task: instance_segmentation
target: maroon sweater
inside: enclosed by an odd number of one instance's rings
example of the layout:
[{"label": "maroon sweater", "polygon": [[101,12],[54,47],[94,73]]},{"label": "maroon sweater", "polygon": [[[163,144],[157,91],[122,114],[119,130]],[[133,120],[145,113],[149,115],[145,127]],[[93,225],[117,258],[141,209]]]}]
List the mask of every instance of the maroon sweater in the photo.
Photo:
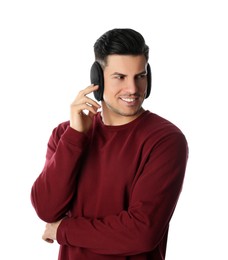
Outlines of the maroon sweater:
[{"label": "maroon sweater", "polygon": [[46,222],[55,222],[63,217],[67,216],[61,223],[57,231],[57,240],[60,245],[59,259],[64,260],[88,259],[95,260],[121,259],[142,260],[150,259],[155,260],[165,259],[165,255],[169,223],[175,208],[183,183],[188,153],[187,143],[183,134],[175,125],[153,113],[147,111],[135,120],[127,124],[119,126],[105,126],[102,122],[100,114],[94,117],[93,125],[88,134],[80,133],[69,127],[69,122],[64,122],[54,129],[48,144],[45,166],[32,187],[31,196],[33,205],[39,217]]}]

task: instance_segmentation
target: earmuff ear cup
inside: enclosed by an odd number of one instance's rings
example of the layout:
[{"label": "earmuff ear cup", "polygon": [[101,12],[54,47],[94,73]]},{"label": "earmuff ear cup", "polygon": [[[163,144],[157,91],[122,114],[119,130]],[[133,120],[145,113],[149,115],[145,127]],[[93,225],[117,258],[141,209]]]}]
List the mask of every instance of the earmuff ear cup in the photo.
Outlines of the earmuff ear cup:
[{"label": "earmuff ear cup", "polygon": [[148,98],[150,94],[151,90],[152,82],[152,77],[151,68],[148,62],[147,69],[147,92],[145,98]]},{"label": "earmuff ear cup", "polygon": [[[90,72],[90,76],[91,84],[98,85],[99,85],[99,89],[96,91],[94,91],[94,96],[97,101],[101,101],[103,100],[104,82],[103,72],[102,68],[98,62],[96,61],[95,61],[92,66]],[[152,82],[152,76],[151,69],[149,64],[148,62],[147,69],[147,92],[145,98],[148,98],[150,94],[151,90]]]},{"label": "earmuff ear cup", "polygon": [[95,61],[92,66],[90,72],[90,76],[91,84],[98,85],[99,85],[99,89],[96,91],[94,91],[94,96],[97,101],[99,101],[103,100],[104,82],[103,71],[100,65],[97,61]]}]

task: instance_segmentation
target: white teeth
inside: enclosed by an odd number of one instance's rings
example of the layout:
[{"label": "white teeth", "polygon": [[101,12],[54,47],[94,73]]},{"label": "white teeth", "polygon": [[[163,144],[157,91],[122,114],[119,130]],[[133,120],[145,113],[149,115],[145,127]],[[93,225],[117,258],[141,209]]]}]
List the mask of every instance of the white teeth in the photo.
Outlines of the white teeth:
[{"label": "white teeth", "polygon": [[132,102],[136,99],[130,98],[123,98],[121,99],[127,102]]}]

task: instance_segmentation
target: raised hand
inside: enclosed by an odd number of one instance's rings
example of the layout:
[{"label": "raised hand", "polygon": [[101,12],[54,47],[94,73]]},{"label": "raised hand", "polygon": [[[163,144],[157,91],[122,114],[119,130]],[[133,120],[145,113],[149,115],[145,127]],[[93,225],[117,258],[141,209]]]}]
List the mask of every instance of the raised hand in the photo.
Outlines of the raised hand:
[{"label": "raised hand", "polygon": [[[101,106],[95,101],[87,96],[89,94],[98,89],[99,85],[91,85],[86,88],[85,89],[80,91],[73,102],[70,107],[70,127],[80,132],[86,133],[88,131],[92,124],[92,120],[93,116],[97,113],[97,111]],[[85,111],[89,111],[86,114]]]}]

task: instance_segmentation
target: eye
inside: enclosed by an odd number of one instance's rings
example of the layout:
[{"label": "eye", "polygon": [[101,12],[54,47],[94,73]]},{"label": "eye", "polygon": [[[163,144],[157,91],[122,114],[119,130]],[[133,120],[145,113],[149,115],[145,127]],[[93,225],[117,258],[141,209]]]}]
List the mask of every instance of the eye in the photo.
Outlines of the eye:
[{"label": "eye", "polygon": [[143,79],[148,75],[146,74],[140,74],[139,76],[138,74],[136,78],[139,79]]},{"label": "eye", "polygon": [[119,79],[120,80],[124,79],[124,75],[118,74],[114,76],[115,79]]}]

